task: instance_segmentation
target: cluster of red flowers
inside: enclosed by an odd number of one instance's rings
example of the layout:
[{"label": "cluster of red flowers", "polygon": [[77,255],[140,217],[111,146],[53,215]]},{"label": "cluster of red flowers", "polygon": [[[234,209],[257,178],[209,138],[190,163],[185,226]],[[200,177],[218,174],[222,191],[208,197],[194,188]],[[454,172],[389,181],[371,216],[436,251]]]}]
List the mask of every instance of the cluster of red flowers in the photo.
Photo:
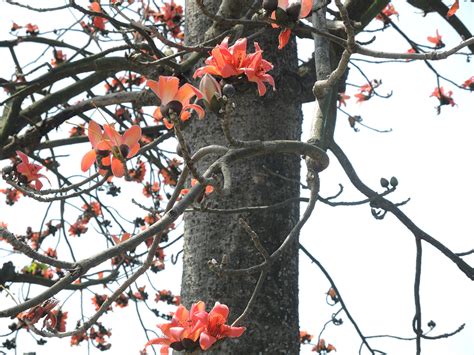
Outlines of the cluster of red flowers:
[{"label": "cluster of red flowers", "polygon": [[169,348],[179,351],[194,351],[198,349],[207,350],[218,340],[228,337],[240,337],[246,329],[243,327],[235,327],[227,325],[227,321],[229,310],[227,306],[217,302],[213,308],[209,313],[205,311],[205,306],[204,302],[200,301],[192,305],[189,312],[182,304],[178,307],[170,322],[158,325],[164,336],[150,340],[145,346],[145,348],[151,345],[161,345],[160,354],[168,354]]},{"label": "cluster of red flowers", "polygon": [[165,2],[160,11],[160,10],[155,11],[146,6],[145,11],[145,15],[147,18],[151,16],[155,23],[161,23],[165,25],[165,30],[173,37],[181,40],[185,37],[181,27],[183,20],[183,7],[180,5],[176,5],[173,0],[169,2]]},{"label": "cluster of red flowers", "polygon": [[144,83],[146,79],[142,76],[133,73],[128,76],[124,76],[117,79],[113,79],[109,85],[109,83],[105,84],[105,87],[106,93],[118,92],[122,91],[126,88],[128,88],[134,86],[138,86]]},{"label": "cluster of red flowers", "polygon": [[[20,321],[24,322],[27,326],[36,324],[42,318],[46,317],[44,321],[43,326],[48,326],[48,328],[56,328],[57,324],[55,315],[52,311],[55,306],[60,302],[53,298],[52,298],[45,301],[41,304],[34,307],[26,311],[20,313],[16,316]],[[49,321],[49,324],[46,323]]]},{"label": "cluster of red flowers", "polygon": [[13,21],[11,28],[11,32],[14,32],[22,28],[25,28],[27,34],[33,36],[35,36],[39,34],[39,29],[37,25],[30,23],[24,26],[21,26],[14,22]]},{"label": "cluster of red flowers", "polygon": [[[93,325],[89,330],[89,335],[85,332],[77,334],[72,336],[70,342],[71,346],[78,346],[81,342],[89,339],[92,340],[92,344],[98,349],[102,351],[108,350],[111,348],[111,344],[107,343],[107,339],[104,337],[110,337],[111,335],[110,330],[105,328],[100,322],[96,322],[97,330]],[[78,328],[80,325],[78,322]]]},{"label": "cluster of red flowers", "polygon": [[79,236],[87,232],[88,228],[87,225],[91,218],[95,218],[102,215],[101,205],[97,202],[93,202],[84,204],[81,208],[85,211],[79,216],[74,224],[70,225],[69,231],[69,235],[74,236]]},{"label": "cluster of red flowers", "polygon": [[128,175],[130,176],[131,180],[139,183],[143,182],[144,178],[145,178],[146,168],[145,163],[139,159],[137,162],[136,167],[128,170]]},{"label": "cluster of red flowers", "polygon": [[354,95],[355,98],[357,98],[356,102],[359,103],[369,100],[374,94],[374,89],[381,85],[383,81],[375,79],[368,83],[363,85],[359,87],[359,92]]},{"label": "cluster of red flowers", "polygon": [[181,303],[181,297],[177,295],[173,295],[171,291],[167,290],[162,290],[155,294],[155,302],[165,302],[170,305],[174,305],[179,306]]}]

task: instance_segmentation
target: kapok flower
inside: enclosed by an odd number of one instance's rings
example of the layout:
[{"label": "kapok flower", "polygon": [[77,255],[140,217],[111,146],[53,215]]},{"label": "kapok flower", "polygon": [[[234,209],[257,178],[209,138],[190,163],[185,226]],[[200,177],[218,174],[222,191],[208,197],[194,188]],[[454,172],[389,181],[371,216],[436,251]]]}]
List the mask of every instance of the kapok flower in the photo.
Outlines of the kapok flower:
[{"label": "kapok flower", "polygon": [[440,102],[439,106],[448,105],[455,106],[455,103],[452,97],[451,97],[453,93],[452,91],[445,93],[443,87],[436,87],[430,97],[436,97],[439,101]]},{"label": "kapok flower", "polygon": [[348,95],[344,93],[346,92],[341,92],[343,93],[338,93],[337,102],[338,100],[338,107],[340,107],[342,105],[346,106],[346,100],[347,100],[351,97]]},{"label": "kapok flower", "polygon": [[474,91],[474,76],[472,76],[472,77],[466,80],[462,85],[464,88],[471,90],[469,91]]},{"label": "kapok flower", "polygon": [[206,59],[205,62],[206,66],[197,69],[193,76],[194,78],[203,76],[205,73],[226,78],[243,74],[243,69],[247,56],[246,50],[247,50],[247,38],[239,39],[231,46],[228,45],[229,37],[225,37],[222,42],[214,47],[211,52],[211,56]]},{"label": "kapok flower", "polygon": [[216,302],[214,307],[209,313],[205,312],[200,312],[196,314],[196,318],[200,319],[201,322],[205,324],[205,326],[199,338],[199,342],[202,350],[207,350],[218,340],[227,337],[240,337],[246,329],[245,327],[233,327],[226,324],[229,312],[228,306]]},{"label": "kapok flower", "polygon": [[25,322],[29,325],[32,325],[38,322],[42,318],[48,315],[48,319],[50,314],[52,310],[59,302],[58,300],[52,298],[45,301],[40,305],[34,307],[17,315],[17,318]]},{"label": "kapok flower", "polygon": [[393,4],[389,3],[376,17],[376,19],[381,21],[386,25],[391,22],[390,21],[389,17],[393,16],[391,15],[396,15],[398,18],[399,13],[395,10],[395,8]]},{"label": "kapok flower", "polygon": [[436,32],[436,36],[433,37],[428,35],[427,40],[435,45],[435,49],[439,49],[444,47],[445,45],[442,40],[442,36],[439,33],[437,29]]},{"label": "kapok flower", "polygon": [[[285,25],[289,22],[296,22],[300,19],[307,17],[311,11],[313,6],[313,0],[278,0],[277,6],[271,14],[271,19],[278,21],[272,24],[272,28],[279,28],[280,24]],[[285,47],[289,40],[291,33],[291,29],[287,27],[283,29],[280,33],[279,38],[279,44],[278,48],[281,49]]]},{"label": "kapok flower", "polygon": [[170,323],[159,324],[158,326],[163,333],[165,337],[156,338],[151,340],[145,344],[145,348],[151,345],[161,345],[160,354],[167,354],[170,347],[175,350],[180,351],[185,350],[192,351],[198,348],[199,346],[198,340],[205,325],[200,319],[196,318],[197,313],[205,312],[205,305],[202,301],[194,303],[189,312],[183,305],[179,305]]},{"label": "kapok flower", "polygon": [[196,70],[193,76],[194,78],[203,76],[205,74],[215,75],[224,78],[245,74],[248,80],[257,83],[260,96],[264,95],[266,91],[264,82],[267,82],[275,88],[275,84],[271,75],[267,74],[269,70],[273,69],[273,65],[269,62],[263,59],[262,54],[263,52],[259,46],[258,43],[254,42],[255,52],[247,55],[247,42],[246,38],[237,40],[233,46],[228,46],[229,37],[227,37],[211,51],[211,56],[207,58],[205,62],[207,65]]},{"label": "kapok flower", "polygon": [[202,93],[196,88],[187,82],[179,88],[179,79],[172,76],[160,76],[158,81],[150,80],[147,81],[147,85],[161,101],[161,105],[154,110],[153,117],[158,121],[162,120],[167,128],[170,129],[174,126],[171,120],[169,119],[171,114],[174,114],[181,118],[182,122],[189,119],[191,115],[191,109],[197,112],[199,118],[203,118],[205,113],[202,107],[196,104],[191,104],[190,101],[195,95],[199,100],[203,97]]},{"label": "kapok flower", "polygon": [[[99,173],[105,175],[110,167],[114,176],[121,177],[125,174],[124,160],[135,156],[140,148],[139,141],[141,137],[141,128],[135,124],[124,132],[122,136],[115,130],[114,125],[104,124],[104,134],[101,128],[95,121],[91,120],[89,124],[88,135],[90,141],[93,149],[84,155],[81,164],[82,171],[87,171],[96,160],[99,167]],[[109,157],[112,153],[112,158]]]},{"label": "kapok flower", "polygon": [[334,350],[335,352],[336,350],[336,348],[331,344],[327,344],[326,346],[326,343],[324,339],[320,339],[318,343],[313,347],[312,351],[320,353],[324,351],[326,353],[328,353]]},{"label": "kapok flower", "polygon": [[262,51],[259,46],[255,41],[254,45],[256,51],[248,56],[246,65],[243,70],[249,81],[257,83],[259,94],[261,96],[265,95],[266,89],[264,83],[268,82],[273,88],[275,91],[275,83],[273,77],[266,72],[273,69],[273,65],[269,62],[263,59],[262,55],[263,51]]},{"label": "kapok flower", "polygon": [[20,176],[19,180],[30,185],[34,182],[34,186],[33,186],[36,190],[40,190],[43,186],[43,184],[40,180],[40,178],[45,178],[49,181],[47,177],[42,174],[39,174],[38,171],[42,169],[41,165],[30,163],[27,155],[20,151],[16,151],[16,153],[20,159],[21,163],[17,165],[16,169]]}]

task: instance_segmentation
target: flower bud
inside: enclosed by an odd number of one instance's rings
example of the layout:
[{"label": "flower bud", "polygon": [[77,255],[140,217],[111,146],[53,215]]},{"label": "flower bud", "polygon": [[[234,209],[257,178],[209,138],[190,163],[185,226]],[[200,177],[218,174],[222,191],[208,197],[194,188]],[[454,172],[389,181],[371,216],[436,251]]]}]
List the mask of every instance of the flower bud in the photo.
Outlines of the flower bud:
[{"label": "flower bud", "polygon": [[265,10],[269,12],[272,12],[276,10],[278,6],[278,0],[264,0],[262,5]]},{"label": "flower bud", "polygon": [[231,97],[236,94],[234,93],[236,92],[235,87],[231,84],[225,84],[223,88],[223,94],[228,97]]},{"label": "flower bud", "polygon": [[202,78],[199,85],[199,89],[202,93],[203,94],[203,98],[207,103],[211,104],[213,97],[221,98],[222,94],[221,87],[214,77],[208,74],[205,74]]},{"label": "flower bud", "polygon": [[398,179],[396,177],[392,177],[390,180],[390,184],[394,187],[396,187],[398,184]]},{"label": "flower bud", "polygon": [[181,102],[177,101],[171,101],[165,105],[161,105],[160,108],[161,112],[164,117],[169,117],[172,112],[178,115],[180,114],[182,109],[182,105]]},{"label": "flower bud", "polygon": [[385,178],[381,178],[380,181],[381,186],[385,188],[387,188],[389,185],[389,181]]}]

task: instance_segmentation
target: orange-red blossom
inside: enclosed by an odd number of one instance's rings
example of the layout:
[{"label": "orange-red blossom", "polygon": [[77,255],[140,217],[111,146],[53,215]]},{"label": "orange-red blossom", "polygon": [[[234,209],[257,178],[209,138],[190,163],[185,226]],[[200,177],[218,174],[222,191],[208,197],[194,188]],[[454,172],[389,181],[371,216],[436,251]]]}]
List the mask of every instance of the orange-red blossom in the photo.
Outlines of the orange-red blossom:
[{"label": "orange-red blossom", "polygon": [[193,304],[189,312],[183,305],[178,306],[177,310],[170,323],[162,324],[158,326],[163,333],[164,337],[153,339],[148,342],[145,347],[152,345],[161,345],[160,354],[168,354],[169,348],[179,351],[193,351],[198,349],[207,350],[218,340],[227,337],[240,337],[246,329],[243,327],[233,327],[226,324],[229,312],[228,306],[216,302],[213,308],[208,314],[205,310],[205,306],[204,302],[200,301]]},{"label": "orange-red blossom", "polygon": [[183,122],[189,119],[191,115],[191,110],[197,111],[199,118],[203,118],[205,113],[202,107],[196,104],[191,104],[190,101],[195,95],[199,100],[203,97],[202,93],[196,88],[190,84],[186,83],[180,87],[178,78],[171,76],[160,76],[158,81],[150,80],[147,81],[147,85],[161,101],[160,107],[157,107],[153,114],[154,119],[158,121],[162,120],[167,128],[170,129],[174,126],[170,119],[170,114],[176,114]]},{"label": "orange-red blossom", "polygon": [[211,56],[206,59],[205,63],[206,65],[196,70],[193,77],[201,77],[206,74],[228,78],[234,76],[239,76],[245,74],[249,81],[257,83],[259,94],[262,97],[266,91],[265,82],[269,83],[275,90],[275,85],[273,77],[266,73],[273,68],[273,65],[262,57],[263,52],[257,42],[254,42],[255,49],[254,53],[247,54],[247,38],[237,40],[232,46],[228,46],[229,37],[226,37],[222,42],[214,47],[211,52]]},{"label": "orange-red blossom", "polygon": [[[276,10],[272,12],[271,17],[274,20],[279,20],[278,12],[286,14],[287,21],[288,20],[296,22],[300,19],[307,17],[310,13],[312,9],[313,5],[313,0],[278,0],[278,5]],[[278,48],[281,49],[285,47],[289,40],[291,33],[291,28],[283,28],[279,35],[279,44]],[[276,23],[272,23],[272,28],[279,28],[280,26]]]},{"label": "orange-red blossom", "polygon": [[49,181],[47,177],[42,174],[37,173],[43,168],[39,164],[30,163],[27,155],[20,151],[16,151],[16,153],[22,162],[16,167],[17,172],[21,174],[26,183],[30,184],[34,183],[33,187],[37,190],[39,190],[43,187],[43,183],[40,180],[40,178],[45,178]]},{"label": "orange-red blossom", "polygon": [[93,148],[82,157],[81,167],[82,171],[86,171],[91,167],[94,162],[98,163],[100,175],[106,175],[110,168],[114,176],[121,177],[125,174],[124,160],[135,156],[140,148],[139,141],[141,137],[141,127],[134,125],[126,130],[124,134],[120,135],[111,124],[105,124],[103,133],[100,126],[95,121],[91,120],[88,129],[88,136]]}]

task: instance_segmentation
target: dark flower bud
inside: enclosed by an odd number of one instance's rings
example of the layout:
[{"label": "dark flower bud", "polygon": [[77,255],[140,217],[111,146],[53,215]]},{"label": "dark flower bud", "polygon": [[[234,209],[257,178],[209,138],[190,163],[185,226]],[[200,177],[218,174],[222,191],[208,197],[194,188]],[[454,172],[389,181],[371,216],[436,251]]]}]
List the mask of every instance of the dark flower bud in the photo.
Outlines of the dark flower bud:
[{"label": "dark flower bud", "polygon": [[164,117],[169,117],[169,116],[172,112],[179,115],[180,114],[182,109],[182,105],[181,102],[177,101],[171,101],[165,105],[161,105],[160,108],[161,112]]},{"label": "dark flower bud", "polygon": [[396,177],[392,177],[390,180],[390,184],[394,187],[396,187],[398,184],[398,179]]},{"label": "dark flower bud", "polygon": [[278,0],[264,0],[263,3],[263,9],[264,9],[269,12],[272,12],[276,10],[278,6]]},{"label": "dark flower bud", "polygon": [[292,3],[286,10],[287,14],[290,21],[294,21],[294,22],[298,21],[301,10],[301,4],[299,3]]},{"label": "dark flower bud", "polygon": [[231,84],[225,84],[223,87],[222,91],[224,96],[231,97],[236,94],[234,93],[236,92],[235,87]]},{"label": "dark flower bud", "polygon": [[389,185],[389,181],[385,178],[381,178],[380,181],[381,186],[385,188],[387,188]]}]

